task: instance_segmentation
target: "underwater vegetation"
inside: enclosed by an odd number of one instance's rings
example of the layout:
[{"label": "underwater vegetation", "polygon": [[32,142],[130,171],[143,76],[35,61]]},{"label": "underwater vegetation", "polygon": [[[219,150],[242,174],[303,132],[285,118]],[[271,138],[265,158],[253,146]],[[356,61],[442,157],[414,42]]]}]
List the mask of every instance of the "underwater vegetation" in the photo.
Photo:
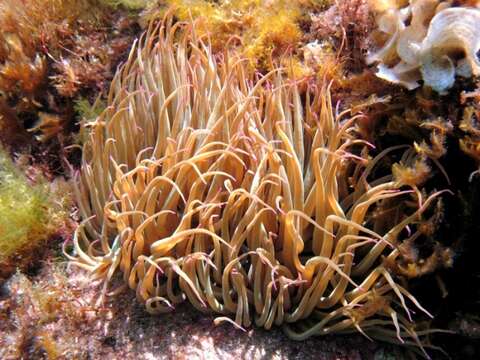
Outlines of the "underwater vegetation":
[{"label": "underwater vegetation", "polygon": [[[273,61],[282,62],[281,58],[290,53],[298,53],[303,33],[300,25],[305,21],[307,8],[321,7],[326,2],[322,1],[316,3],[302,0],[286,1],[244,0],[222,1],[214,2],[206,0],[169,0],[154,3],[147,7],[142,16],[144,25],[151,20],[162,18],[164,13],[172,6],[174,7],[173,15],[180,21],[189,21],[193,19],[198,19],[197,32],[199,36],[208,36],[214,52],[221,52],[226,48],[236,49],[250,65],[253,68],[263,71],[273,69]],[[299,63],[299,59],[289,58],[289,61],[294,61],[299,72],[304,71]]]},{"label": "underwater vegetation", "polygon": [[[478,83],[478,63],[480,11],[478,1],[459,1],[455,2],[432,0],[413,0],[399,2],[370,1],[371,9],[376,15],[377,28],[372,34],[372,42],[377,45],[371,49],[365,61],[370,64],[377,63],[376,76],[389,82],[400,85],[410,90],[416,90],[415,96],[408,97],[404,94],[399,96],[396,102],[388,101],[385,108],[405,107],[405,111],[398,113],[388,111],[387,131],[414,140],[416,148],[424,162],[432,160],[448,180],[450,169],[443,169],[439,162],[440,158],[444,158],[452,142],[476,162],[478,171],[480,142],[478,119],[479,100]],[[479,172],[475,169],[471,169],[470,181]]]},{"label": "underwater vegetation", "polygon": [[479,118],[480,94],[478,90],[472,93],[463,93],[464,102],[470,100],[468,106],[465,107],[463,111],[463,116],[459,126],[459,128],[463,131],[464,135],[459,141],[461,150],[474,159],[479,169],[472,173],[470,178],[480,173],[480,127]]},{"label": "underwater vegetation", "polygon": [[28,264],[35,256],[35,252],[45,246],[46,242],[54,235],[59,233],[65,225],[68,217],[68,209],[71,205],[72,198],[64,191],[69,187],[59,179],[55,183],[49,184],[39,174],[31,173],[33,179],[29,179],[16,168],[7,154],[1,149],[0,154],[0,260],[1,269],[0,277],[10,272],[16,267],[21,267]]},{"label": "underwater vegetation", "polygon": [[0,299],[0,352],[0,358],[5,359],[38,358],[55,359],[75,358],[76,359],[88,357],[88,350],[84,343],[79,343],[78,338],[86,329],[93,328],[98,332],[98,324],[105,325],[107,318],[111,317],[111,312],[104,308],[95,307],[87,303],[88,295],[78,287],[72,286],[63,266],[56,263],[44,274],[44,280],[40,282],[34,282],[27,276],[19,272],[13,275],[2,290],[6,291],[12,296]]},{"label": "underwater vegetation", "polygon": [[352,71],[358,71],[363,67],[365,55],[369,48],[368,38],[374,26],[373,17],[367,0],[352,0],[348,1],[335,1],[331,2],[330,6],[324,6],[323,11],[316,11],[311,17],[310,31],[306,36],[311,43],[330,44],[331,47],[338,51],[337,62],[344,62],[343,66]]},{"label": "underwater vegetation", "polygon": [[225,49],[236,52],[244,58],[252,68],[263,73],[279,66],[285,67],[290,78],[301,80],[307,78],[320,79],[327,78],[341,83],[342,87],[348,87],[349,81],[343,78],[352,70],[358,71],[368,49],[367,42],[369,31],[373,26],[373,18],[370,13],[367,0],[342,1],[278,0],[241,0],[227,1],[189,0],[168,0],[166,1],[151,1],[141,14],[140,21],[145,28],[150,21],[160,20],[171,5],[173,14],[177,20],[184,21],[197,20],[198,35],[207,37],[215,54],[221,56]]},{"label": "underwater vegetation", "polygon": [[132,11],[145,9],[148,5],[153,3],[157,0],[100,0],[102,3],[113,7],[123,7],[127,9]]},{"label": "underwater vegetation", "polygon": [[[144,353],[150,344],[171,349],[181,341],[194,348],[199,341],[191,336],[192,322],[212,346],[239,345],[232,354],[241,352],[245,343],[278,343],[298,350],[298,345],[280,335],[281,328],[294,341],[330,334],[360,334],[380,342],[364,341],[361,336],[349,336],[356,352],[388,358],[388,349],[441,356],[430,349],[439,344],[455,358],[478,358],[478,291],[464,291],[464,283],[478,289],[478,206],[480,159],[480,93],[478,89],[478,1],[398,0],[295,1],[273,0],[5,0],[0,5],[0,140],[6,151],[0,151],[0,358],[89,357]],[[329,337],[302,342],[302,348],[322,349],[330,341],[346,349],[345,337]],[[215,315],[216,328],[200,312]],[[62,240],[70,265],[60,256]],[[408,345],[400,349],[381,342]],[[149,318],[144,309],[153,314],[172,312]],[[96,302],[117,295],[114,301]],[[72,178],[73,188],[64,179]]]},{"label": "underwater vegetation", "polygon": [[133,26],[131,20],[121,15],[111,16],[100,2],[91,0],[5,0],[0,3],[0,27],[2,31],[0,35],[0,125],[5,146],[16,143],[7,134],[17,134],[19,129],[26,128],[38,135],[38,140],[47,141],[56,135],[73,116],[71,106],[66,106],[73,98],[87,96],[93,91],[97,93],[105,90],[122,55],[130,45]]},{"label": "underwater vegetation", "polygon": [[[314,335],[359,332],[368,337],[415,346],[423,350],[433,329],[413,319],[414,307],[418,319],[432,316],[408,290],[408,280],[452,264],[452,252],[439,245],[426,257],[416,250],[416,244],[432,233],[443,191],[427,192],[421,188],[424,179],[411,169],[419,167],[416,150],[407,146],[387,148],[375,157],[370,156],[373,146],[357,136],[359,116],[351,116],[349,109],[340,113],[333,108],[328,83],[320,83],[306,90],[304,103],[300,96],[297,82],[288,80],[277,67],[265,75],[252,71],[243,58],[227,52],[222,59],[214,57],[208,41],[197,33],[197,23],[175,23],[169,18],[148,28],[112,81],[107,107],[95,121],[89,123],[89,139],[84,145],[81,172],[76,181],[76,192],[80,213],[84,220],[74,234],[74,255],[67,255],[72,263],[92,273],[92,279],[103,280],[102,296],[110,296],[130,287],[150,313],[168,312],[185,300],[201,311],[218,313],[217,323],[227,321],[240,328],[256,325],[267,329],[281,324],[289,336],[299,341]],[[403,154],[398,165],[381,176],[373,177],[376,167],[388,153],[402,150]]]}]

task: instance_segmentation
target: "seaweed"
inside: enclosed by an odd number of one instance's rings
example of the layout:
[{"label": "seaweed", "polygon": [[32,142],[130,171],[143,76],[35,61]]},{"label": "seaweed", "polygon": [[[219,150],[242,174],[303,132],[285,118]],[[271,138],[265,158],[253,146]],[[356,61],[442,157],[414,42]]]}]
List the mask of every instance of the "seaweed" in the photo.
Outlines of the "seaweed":
[{"label": "seaweed", "polygon": [[4,151],[0,149],[0,263],[2,268],[0,276],[7,275],[16,267],[28,266],[35,256],[35,250],[45,246],[46,242],[61,231],[68,218],[68,208],[72,205],[67,186],[59,180],[50,185],[43,179],[41,175],[31,171],[29,173],[30,179],[19,171]]},{"label": "seaweed", "polygon": [[273,61],[277,61],[288,52],[294,53],[298,52],[303,33],[301,26],[309,6],[318,6],[305,1],[297,0],[290,1],[286,0],[273,1],[253,0],[238,0],[213,2],[205,0],[169,0],[149,6],[142,16],[144,27],[152,20],[160,20],[170,6],[174,7],[173,13],[179,21],[188,21],[192,19],[200,19],[196,29],[199,36],[208,36],[213,51],[222,53],[226,47],[235,48],[249,63],[251,67],[263,72],[273,69]]},{"label": "seaweed", "polygon": [[[104,4],[93,0],[24,0],[20,2],[13,0],[4,0],[0,4],[0,93],[2,97],[0,105],[0,126],[12,133],[17,129],[28,128],[34,123],[39,123],[34,132],[38,141],[48,141],[64,129],[72,118],[71,114],[67,110],[70,102],[79,95],[86,96],[93,93],[93,98],[106,89],[113,75],[113,71],[132,42],[132,35],[135,31],[134,19],[120,12],[111,15]],[[16,145],[17,142],[4,135],[1,139],[5,146]],[[56,126],[43,126],[44,120],[49,123],[55,118]]]}]

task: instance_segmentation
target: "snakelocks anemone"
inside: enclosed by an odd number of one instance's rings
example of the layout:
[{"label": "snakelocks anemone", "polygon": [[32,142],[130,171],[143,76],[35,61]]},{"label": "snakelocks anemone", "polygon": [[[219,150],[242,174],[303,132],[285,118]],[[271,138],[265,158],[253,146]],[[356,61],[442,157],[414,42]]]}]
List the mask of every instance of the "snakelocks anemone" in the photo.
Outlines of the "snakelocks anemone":
[{"label": "snakelocks anemone", "polygon": [[[401,256],[398,245],[418,237],[417,224],[439,193],[422,198],[416,188],[388,174],[369,183],[369,175],[377,160],[368,157],[370,145],[354,136],[356,118],[332,109],[328,86],[312,87],[302,98],[295,82],[285,79],[280,68],[263,76],[250,70],[245,61],[227,53],[214,57],[205,39],[196,36],[194,24],[175,23],[168,17],[161,24],[151,26],[135,46],[112,82],[106,110],[92,123],[90,137],[85,145],[77,190],[79,208],[84,221],[74,236],[74,255],[69,255],[71,262],[91,272],[93,277],[104,281],[103,295],[115,294],[126,286],[136,291],[137,297],[151,314],[171,311],[175,305],[187,300],[198,310],[218,314],[215,322],[229,321],[238,327],[283,325],[288,335],[297,340],[311,336],[359,331],[369,337],[417,345],[423,349],[424,339],[432,330],[416,330],[411,308],[429,315],[387,265]],[[123,275],[124,285],[110,290],[108,286],[115,274]]]}]

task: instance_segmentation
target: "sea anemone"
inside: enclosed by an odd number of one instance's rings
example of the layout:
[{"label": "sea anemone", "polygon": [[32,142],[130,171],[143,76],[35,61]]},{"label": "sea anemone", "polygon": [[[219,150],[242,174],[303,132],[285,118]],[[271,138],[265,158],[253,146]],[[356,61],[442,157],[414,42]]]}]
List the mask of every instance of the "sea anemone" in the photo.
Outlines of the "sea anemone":
[{"label": "sea anemone", "polygon": [[[149,27],[114,78],[105,111],[91,123],[76,190],[80,212],[84,220],[73,238],[75,255],[67,255],[72,262],[104,282],[102,295],[112,295],[129,286],[151,314],[171,311],[175,305],[187,300],[200,311],[220,314],[215,322],[229,321],[238,327],[284,325],[288,335],[298,340],[309,336],[359,331],[366,335],[390,341],[424,344],[419,338],[433,330],[415,330],[409,305],[429,314],[398,280],[400,276],[385,265],[403,257],[399,248],[405,238],[413,242],[420,236],[416,226],[422,223],[422,214],[441,192],[422,199],[412,186],[388,174],[368,182],[374,167],[386,154],[399,148],[387,149],[372,160],[368,155],[371,145],[355,136],[355,124],[359,116],[349,117],[349,111],[338,113],[332,106],[328,85],[309,88],[304,99],[299,95],[297,82],[285,79],[280,68],[262,76],[251,70],[244,59],[230,56],[214,57],[210,48],[196,32],[195,24],[175,23],[168,17],[162,23]],[[109,288],[117,272],[123,276],[122,285]]]}]

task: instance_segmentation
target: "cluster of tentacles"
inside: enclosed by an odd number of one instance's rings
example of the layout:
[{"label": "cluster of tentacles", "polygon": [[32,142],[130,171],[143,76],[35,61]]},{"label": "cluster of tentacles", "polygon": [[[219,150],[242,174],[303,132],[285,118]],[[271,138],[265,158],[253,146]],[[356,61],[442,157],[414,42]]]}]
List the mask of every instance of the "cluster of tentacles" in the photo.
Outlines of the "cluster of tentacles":
[{"label": "cluster of tentacles", "polygon": [[215,322],[230,321],[239,327],[283,325],[291,338],[303,339],[309,336],[360,331],[365,335],[387,340],[423,345],[420,337],[432,330],[416,331],[409,306],[428,314],[385,264],[400,256],[399,245],[407,238],[416,236],[416,224],[437,195],[422,200],[418,193],[390,175],[368,181],[376,160],[368,157],[369,144],[354,136],[356,118],[333,110],[327,85],[300,95],[296,83],[285,80],[280,68],[264,76],[249,71],[244,61],[227,54],[220,59],[196,36],[194,24],[173,23],[168,19],[156,26],[152,25],[131,52],[128,60],[113,80],[106,111],[91,125],[90,140],[85,144],[81,173],[77,182],[78,203],[84,221],[75,234],[72,262],[92,272],[94,278],[104,280],[104,295],[115,293],[122,288],[106,289],[115,273],[121,273],[125,282],[153,314],[169,311],[177,304],[187,300],[197,309],[220,314]]}]

